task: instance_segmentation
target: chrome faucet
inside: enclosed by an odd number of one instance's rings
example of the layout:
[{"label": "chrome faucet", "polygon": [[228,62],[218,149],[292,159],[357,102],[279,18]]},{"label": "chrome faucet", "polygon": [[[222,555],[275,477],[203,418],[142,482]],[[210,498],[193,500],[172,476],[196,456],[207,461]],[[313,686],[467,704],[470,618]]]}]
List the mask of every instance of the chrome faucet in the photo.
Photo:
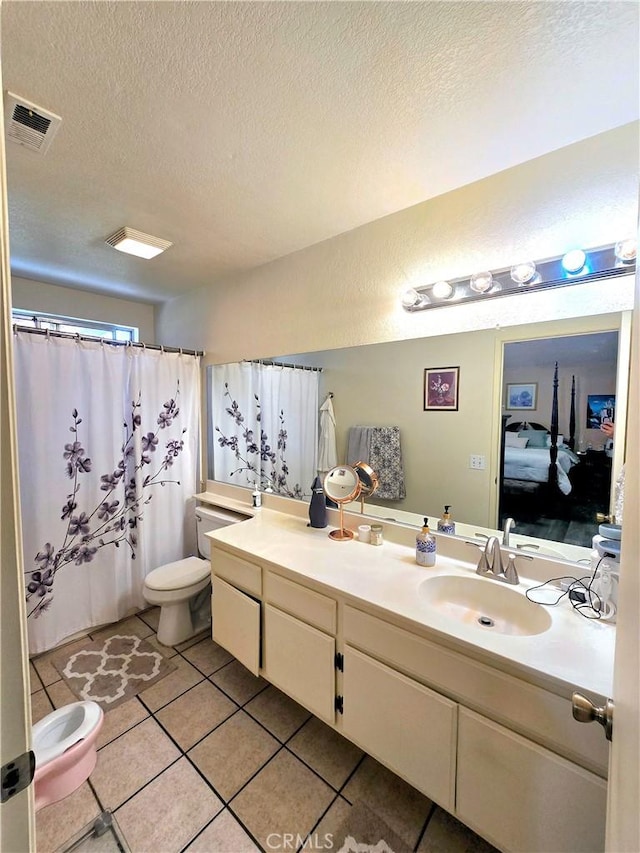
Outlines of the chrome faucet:
[{"label": "chrome faucet", "polygon": [[510,547],[510,531],[516,527],[516,523],[514,519],[510,517],[505,519],[503,529],[503,547]]}]

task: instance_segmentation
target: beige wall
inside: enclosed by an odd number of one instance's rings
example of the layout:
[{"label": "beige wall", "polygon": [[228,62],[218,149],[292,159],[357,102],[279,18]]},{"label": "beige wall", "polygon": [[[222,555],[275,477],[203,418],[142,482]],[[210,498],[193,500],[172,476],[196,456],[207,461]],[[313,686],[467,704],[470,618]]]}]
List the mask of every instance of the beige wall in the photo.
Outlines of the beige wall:
[{"label": "beige wall", "polygon": [[463,276],[482,268],[496,269],[528,256],[538,259],[556,255],[576,245],[595,246],[611,242],[636,229],[638,193],[638,123],[584,141],[372,223],[235,277],[216,282],[165,304],[157,312],[157,336],[160,343],[206,349],[208,361],[217,362],[443,334],[627,308],[632,304],[632,284],[628,279],[614,290],[596,285],[563,288],[552,293],[535,293],[411,314],[402,310],[398,297],[407,287],[424,285],[443,277]]},{"label": "beige wall", "polygon": [[155,310],[153,305],[98,294],[72,288],[68,288],[13,276],[12,281],[12,296],[14,308],[115,324],[138,327],[140,341],[151,344],[155,343]]}]

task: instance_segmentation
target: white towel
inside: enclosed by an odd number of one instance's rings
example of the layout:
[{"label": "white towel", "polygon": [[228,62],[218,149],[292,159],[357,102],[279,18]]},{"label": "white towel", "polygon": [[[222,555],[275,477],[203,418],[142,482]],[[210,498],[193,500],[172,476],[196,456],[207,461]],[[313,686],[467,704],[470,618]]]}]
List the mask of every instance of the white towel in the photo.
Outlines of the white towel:
[{"label": "white towel", "polygon": [[318,472],[326,472],[337,466],[336,433],[336,425],[334,412],[331,397],[328,395],[324,402],[320,408],[320,421],[318,455]]}]

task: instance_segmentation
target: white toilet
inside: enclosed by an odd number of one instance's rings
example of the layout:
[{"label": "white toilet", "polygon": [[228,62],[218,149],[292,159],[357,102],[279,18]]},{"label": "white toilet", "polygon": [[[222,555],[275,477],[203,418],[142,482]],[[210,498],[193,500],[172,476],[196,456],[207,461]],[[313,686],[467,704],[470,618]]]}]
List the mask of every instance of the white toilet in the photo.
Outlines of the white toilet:
[{"label": "white toilet", "polygon": [[199,506],[195,509],[198,549],[200,556],[193,556],[161,566],[146,576],[143,588],[143,594],[147,602],[161,607],[159,624],[157,633],[158,639],[163,645],[172,646],[182,642],[207,627],[211,620],[211,599],[210,542],[205,533],[245,520],[247,516],[226,509]]}]

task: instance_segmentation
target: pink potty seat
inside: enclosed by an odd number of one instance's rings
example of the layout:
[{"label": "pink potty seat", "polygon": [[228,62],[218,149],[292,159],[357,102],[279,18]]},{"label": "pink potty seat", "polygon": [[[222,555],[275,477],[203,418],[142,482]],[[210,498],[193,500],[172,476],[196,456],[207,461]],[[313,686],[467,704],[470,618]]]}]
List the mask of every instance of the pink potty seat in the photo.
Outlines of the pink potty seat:
[{"label": "pink potty seat", "polygon": [[98,704],[92,701],[85,701],[70,704],[56,710],[35,724],[32,730],[32,738],[36,764],[34,779],[36,811],[69,795],[87,779],[95,767],[97,759],[96,740],[103,723],[104,713]]}]

